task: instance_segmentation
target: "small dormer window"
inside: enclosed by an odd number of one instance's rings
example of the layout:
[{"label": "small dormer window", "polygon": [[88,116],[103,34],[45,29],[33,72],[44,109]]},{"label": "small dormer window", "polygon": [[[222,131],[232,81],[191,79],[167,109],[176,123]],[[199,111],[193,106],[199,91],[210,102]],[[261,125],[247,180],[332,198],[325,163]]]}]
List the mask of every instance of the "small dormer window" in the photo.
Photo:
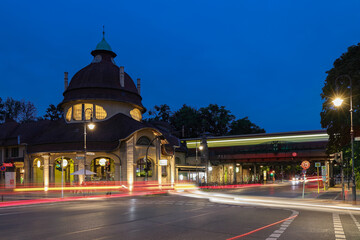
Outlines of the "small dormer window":
[{"label": "small dormer window", "polygon": [[71,121],[72,109],[72,107],[70,107],[67,112],[66,115],[66,119],[67,121]]},{"label": "small dormer window", "polygon": [[106,118],[107,116],[107,114],[103,107],[98,105],[95,105],[95,107],[96,119],[101,120]]},{"label": "small dormer window", "polygon": [[91,120],[89,119],[94,118],[94,115],[93,104],[91,104],[85,103],[84,106],[85,116],[85,120]]},{"label": "small dormer window", "polygon": [[73,106],[73,119],[77,121],[81,121],[82,119],[82,104],[77,104]]},{"label": "small dormer window", "polygon": [[138,111],[140,110],[136,108],[132,110],[131,109],[130,114],[134,120],[140,121],[142,120],[142,116],[140,111]]}]

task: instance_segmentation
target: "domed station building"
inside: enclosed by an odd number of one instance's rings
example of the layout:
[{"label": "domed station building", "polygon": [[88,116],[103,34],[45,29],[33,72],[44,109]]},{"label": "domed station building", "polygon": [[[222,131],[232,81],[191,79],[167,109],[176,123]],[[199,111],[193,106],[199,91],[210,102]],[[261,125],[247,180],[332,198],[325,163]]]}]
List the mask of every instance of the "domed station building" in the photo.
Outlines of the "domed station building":
[{"label": "domed station building", "polygon": [[[10,120],[0,126],[0,137],[1,161],[8,163],[6,171],[15,173],[15,182],[19,183],[23,182],[43,184],[46,189],[53,184],[61,184],[61,161],[64,166],[64,181],[69,184],[84,182],[84,166],[86,170],[86,180],[96,180],[118,181],[132,188],[134,181],[152,181],[173,183],[175,179],[175,171],[174,150],[180,145],[178,139],[170,134],[163,128],[142,121],[142,115],[146,110],[142,103],[142,98],[140,94],[140,79],[137,79],[137,87],[122,66],[118,67],[114,60],[116,55],[104,38],[91,53],[93,59],[91,63],[76,73],[68,85],[68,76],[66,72],[64,79],[65,90],[63,94],[64,98],[60,104],[64,112],[64,118],[56,121],[44,120],[20,124]],[[90,129],[89,125],[95,127]]]}]

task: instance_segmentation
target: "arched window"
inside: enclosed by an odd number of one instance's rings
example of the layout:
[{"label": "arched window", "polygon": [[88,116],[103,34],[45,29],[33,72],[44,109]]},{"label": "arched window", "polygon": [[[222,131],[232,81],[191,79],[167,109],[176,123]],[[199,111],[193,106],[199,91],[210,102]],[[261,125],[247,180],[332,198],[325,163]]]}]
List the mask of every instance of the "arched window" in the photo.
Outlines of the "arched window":
[{"label": "arched window", "polygon": [[[82,104],[76,104],[69,108],[66,114],[66,120],[69,121],[72,119],[76,121],[87,120],[87,121],[91,119],[91,117],[95,118],[98,120],[102,120],[106,118],[107,117],[107,113],[103,107],[101,106],[90,103],[84,103]],[[84,110],[85,112],[85,116],[83,116],[84,114]]]},{"label": "arched window", "polygon": [[91,171],[95,172],[96,174],[97,175],[93,175],[92,178],[94,180],[99,180],[114,181],[115,179],[115,162],[113,159],[105,157],[100,157],[93,159],[91,163]]},{"label": "arched window", "polygon": [[137,141],[136,145],[139,145],[148,146],[150,143],[151,142],[149,138],[145,136],[141,136]]},{"label": "arched window", "polygon": [[146,175],[147,173],[147,177],[152,177],[152,163],[148,158],[147,162],[142,158],[137,161],[136,176],[139,177],[146,177]]}]

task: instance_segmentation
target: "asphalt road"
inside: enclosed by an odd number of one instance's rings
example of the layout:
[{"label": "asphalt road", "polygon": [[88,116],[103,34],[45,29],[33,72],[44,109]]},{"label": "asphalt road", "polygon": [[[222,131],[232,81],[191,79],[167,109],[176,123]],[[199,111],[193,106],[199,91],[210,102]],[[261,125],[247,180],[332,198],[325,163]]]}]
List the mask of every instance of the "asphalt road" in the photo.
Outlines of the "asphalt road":
[{"label": "asphalt road", "polygon": [[98,199],[97,200],[89,199],[78,201],[36,205],[21,206],[9,208],[0,208],[0,239],[137,239],[227,239],[239,236],[235,239],[327,239],[335,239],[335,229],[339,239],[340,234],[347,239],[360,239],[360,227],[355,224],[360,222],[360,215],[346,211],[323,212],[274,208],[262,206],[222,204],[211,202],[206,199],[200,199],[180,196],[166,195],[150,196]]},{"label": "asphalt road", "polygon": [[[221,191],[224,192],[231,193],[236,195],[257,196],[280,197],[285,198],[302,198],[303,187],[302,183],[294,185],[290,183],[286,183],[282,184],[272,184],[254,187],[243,188],[233,189],[225,189]],[[319,194],[318,191],[317,182],[310,182],[305,185],[304,198],[309,199],[317,199],[338,200],[342,200],[341,189],[332,189],[325,191],[322,187]],[[350,201],[352,200],[351,193],[351,189],[349,190],[345,187],[345,194],[346,200]],[[360,199],[359,190],[356,198]],[[218,189],[214,191],[219,191]]]}]

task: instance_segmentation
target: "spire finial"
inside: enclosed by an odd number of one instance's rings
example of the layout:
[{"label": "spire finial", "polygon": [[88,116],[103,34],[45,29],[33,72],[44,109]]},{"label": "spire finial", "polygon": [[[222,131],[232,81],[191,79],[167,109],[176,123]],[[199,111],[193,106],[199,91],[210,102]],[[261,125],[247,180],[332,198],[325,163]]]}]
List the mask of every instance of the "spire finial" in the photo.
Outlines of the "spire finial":
[{"label": "spire finial", "polygon": [[103,39],[105,39],[105,28],[103,24]]}]

